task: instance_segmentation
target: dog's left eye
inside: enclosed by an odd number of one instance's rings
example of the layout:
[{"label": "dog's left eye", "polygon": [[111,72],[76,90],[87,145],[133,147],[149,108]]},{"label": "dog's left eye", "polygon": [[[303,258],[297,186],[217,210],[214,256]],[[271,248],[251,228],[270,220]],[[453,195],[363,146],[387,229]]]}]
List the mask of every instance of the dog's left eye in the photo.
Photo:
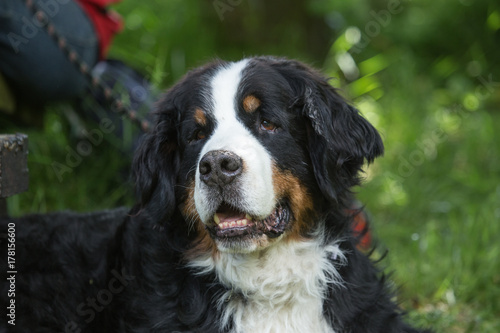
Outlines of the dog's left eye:
[{"label": "dog's left eye", "polygon": [[264,131],[273,132],[274,132],[277,130],[278,126],[274,123],[265,119],[263,119],[260,125],[260,129]]}]

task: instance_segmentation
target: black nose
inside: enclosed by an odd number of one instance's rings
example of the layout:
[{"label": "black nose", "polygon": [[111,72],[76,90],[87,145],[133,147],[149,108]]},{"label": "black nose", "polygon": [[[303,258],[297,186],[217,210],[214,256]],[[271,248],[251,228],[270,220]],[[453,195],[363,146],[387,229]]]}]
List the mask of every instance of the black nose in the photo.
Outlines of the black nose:
[{"label": "black nose", "polygon": [[231,152],[221,150],[209,151],[204,155],[199,164],[200,177],[203,182],[210,186],[217,185],[223,186],[232,182],[242,171],[242,161],[240,157]]}]

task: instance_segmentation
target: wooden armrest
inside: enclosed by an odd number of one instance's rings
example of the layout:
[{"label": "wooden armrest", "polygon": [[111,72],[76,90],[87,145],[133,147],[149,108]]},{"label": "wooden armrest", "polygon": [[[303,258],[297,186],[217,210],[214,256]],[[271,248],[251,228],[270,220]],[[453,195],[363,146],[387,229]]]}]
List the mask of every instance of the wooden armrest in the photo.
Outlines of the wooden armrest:
[{"label": "wooden armrest", "polygon": [[27,165],[28,143],[28,136],[23,134],[7,135],[0,135],[0,215],[6,215],[6,211],[5,198],[26,191],[29,186],[29,174]]}]

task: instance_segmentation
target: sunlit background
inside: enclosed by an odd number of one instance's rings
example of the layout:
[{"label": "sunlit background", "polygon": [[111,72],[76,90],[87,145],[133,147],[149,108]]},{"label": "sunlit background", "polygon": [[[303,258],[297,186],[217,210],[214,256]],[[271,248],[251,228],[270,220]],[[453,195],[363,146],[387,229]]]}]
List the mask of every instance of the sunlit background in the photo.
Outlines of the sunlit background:
[{"label": "sunlit background", "polygon": [[[386,155],[367,168],[364,187],[357,189],[373,220],[373,231],[378,241],[379,252],[390,251],[380,265],[393,273],[390,278],[400,287],[398,299],[414,324],[433,327],[439,332],[500,332],[500,2],[492,0],[424,0],[402,1],[362,0],[215,0],[197,1],[175,0],[124,0],[114,8],[125,18],[125,29],[116,38],[109,55],[136,69],[157,88],[166,89],[189,70],[217,57],[233,61],[253,55],[269,54],[299,59],[321,69],[341,91],[381,132],[386,146]],[[69,103],[46,106],[43,118],[19,123],[0,113],[0,134],[19,131],[29,134],[30,146],[29,165],[31,186],[28,192],[9,198],[9,211],[11,215],[67,209],[86,211],[132,204],[133,194],[127,177],[134,134],[133,125],[124,124],[121,137],[105,136],[105,142],[94,146],[91,153],[62,177],[58,177],[53,167],[53,161],[64,163],[70,149],[81,140],[81,127],[91,129],[97,126],[80,113],[78,105]]]}]

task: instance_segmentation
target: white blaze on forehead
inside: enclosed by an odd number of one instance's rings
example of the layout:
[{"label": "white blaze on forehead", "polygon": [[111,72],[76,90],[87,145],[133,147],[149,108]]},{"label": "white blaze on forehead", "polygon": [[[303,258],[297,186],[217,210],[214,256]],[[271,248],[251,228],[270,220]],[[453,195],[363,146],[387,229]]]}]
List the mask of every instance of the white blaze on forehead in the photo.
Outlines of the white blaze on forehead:
[{"label": "white blaze on forehead", "polygon": [[[242,210],[256,217],[264,218],[271,214],[276,205],[272,179],[272,159],[268,152],[249,130],[242,123],[237,116],[238,109],[237,100],[238,87],[240,86],[242,72],[249,60],[243,60],[224,67],[217,72],[211,82],[211,99],[213,107],[212,111],[216,124],[215,130],[204,146],[199,157],[199,161],[208,151],[219,150],[229,151],[236,154],[242,159],[244,167],[239,181],[240,187],[238,201]],[[208,206],[207,199],[211,194],[209,189],[200,179],[199,170],[197,167],[195,190],[195,204],[201,219],[206,223],[214,212]]]},{"label": "white blaze on forehead", "polygon": [[214,106],[213,112],[218,124],[220,124],[227,120],[236,120],[236,96],[241,79],[241,73],[249,61],[245,59],[236,63],[232,63],[229,67],[223,68],[216,74],[211,83],[212,93],[212,99]]}]

